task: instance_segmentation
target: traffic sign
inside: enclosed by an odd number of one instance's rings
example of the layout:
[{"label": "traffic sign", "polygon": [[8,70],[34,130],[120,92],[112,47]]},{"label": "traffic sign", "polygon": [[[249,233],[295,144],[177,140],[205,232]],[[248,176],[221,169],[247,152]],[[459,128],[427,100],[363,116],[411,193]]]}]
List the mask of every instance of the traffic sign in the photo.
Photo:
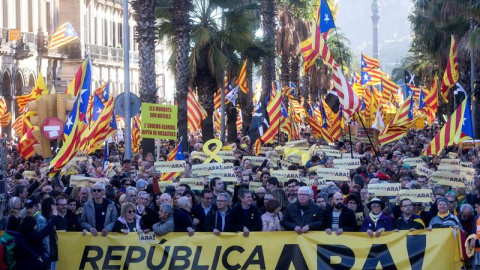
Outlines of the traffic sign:
[{"label": "traffic sign", "polygon": [[[134,93],[130,93],[130,117],[133,117],[139,113],[141,104],[140,99]],[[123,92],[116,97],[114,104],[115,108],[115,113],[121,117],[125,117],[124,98],[125,96]]]},{"label": "traffic sign", "polygon": [[64,124],[56,117],[47,117],[41,124],[40,128],[42,133],[44,137],[50,140],[54,140],[60,137],[63,133],[64,128]]}]

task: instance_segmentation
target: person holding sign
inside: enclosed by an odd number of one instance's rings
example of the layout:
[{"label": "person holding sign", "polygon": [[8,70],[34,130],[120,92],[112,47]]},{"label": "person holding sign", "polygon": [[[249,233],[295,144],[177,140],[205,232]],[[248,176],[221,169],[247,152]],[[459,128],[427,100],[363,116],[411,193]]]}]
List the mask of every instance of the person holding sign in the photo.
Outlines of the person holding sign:
[{"label": "person holding sign", "polygon": [[463,232],[463,228],[458,218],[449,211],[449,201],[445,198],[439,198],[436,202],[438,210],[438,212],[436,216],[432,217],[432,218],[429,225],[430,226],[426,229],[431,232],[432,228],[449,228],[453,227],[455,229],[461,229]]},{"label": "person holding sign", "polygon": [[391,220],[381,211],[385,208],[385,203],[378,198],[373,198],[366,206],[371,210],[370,214],[366,216],[362,224],[360,231],[362,232],[366,232],[371,238],[376,237],[380,237],[382,232],[387,231],[393,231],[393,224]]},{"label": "person holding sign", "polygon": [[103,182],[96,182],[92,189],[93,195],[93,199],[88,201],[83,207],[81,218],[81,225],[85,230],[90,231],[92,235],[96,237],[99,231],[101,232],[104,237],[111,231],[117,218],[117,211],[113,202],[104,198],[103,197],[105,193],[105,187]]},{"label": "person holding sign", "polygon": [[295,231],[300,235],[309,231],[317,231],[322,229],[324,225],[324,221],[323,214],[319,206],[314,203],[311,199],[314,192],[309,188],[304,186],[298,189],[297,197],[297,201],[289,205],[285,214],[284,218],[281,223],[282,227],[289,231]]},{"label": "person holding sign", "polygon": [[227,193],[220,193],[217,197],[216,204],[216,208],[211,208],[206,217],[205,221],[204,232],[212,232],[216,235],[219,236],[221,232],[225,232],[228,227],[230,223],[231,216],[230,215],[230,208],[228,207],[231,196]]},{"label": "person holding sign", "polygon": [[425,226],[423,222],[418,215],[414,214],[413,213],[413,205],[410,199],[406,198],[400,201],[400,205],[402,213],[400,217],[394,222],[394,231],[397,232],[400,230],[408,230],[413,231],[419,229],[425,229]]},{"label": "person holding sign", "polygon": [[178,199],[177,204],[178,208],[176,213],[174,216],[174,231],[177,232],[188,232],[188,236],[193,236],[195,232],[195,227],[190,213],[192,206],[192,204],[189,198],[185,196],[183,196]]},{"label": "person holding sign", "polygon": [[243,232],[243,237],[248,237],[251,230],[252,231],[262,231],[262,224],[261,215],[258,209],[253,203],[253,197],[251,191],[247,189],[241,188],[238,192],[239,203],[232,208],[231,215],[231,223],[228,230],[232,232]]},{"label": "person holding sign", "polygon": [[331,235],[333,230],[337,236],[341,235],[344,231],[351,232],[356,231],[356,220],[355,213],[345,205],[343,203],[343,196],[340,192],[336,192],[333,196],[333,206],[325,212],[325,226],[327,229],[325,230],[327,234]]}]

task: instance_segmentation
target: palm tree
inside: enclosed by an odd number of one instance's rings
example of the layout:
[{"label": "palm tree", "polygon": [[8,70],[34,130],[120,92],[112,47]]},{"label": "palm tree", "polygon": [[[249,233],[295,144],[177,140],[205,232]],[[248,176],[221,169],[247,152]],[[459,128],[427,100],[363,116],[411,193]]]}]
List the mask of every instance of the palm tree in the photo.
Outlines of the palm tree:
[{"label": "palm tree", "polygon": [[[275,49],[276,38],[275,33],[276,25],[275,21],[276,13],[276,0],[262,0],[262,15],[263,36],[264,42],[270,44]],[[273,82],[275,78],[275,57],[266,57],[262,64],[262,91],[261,100],[265,100],[267,94],[270,90]]]},{"label": "palm tree", "polygon": [[[138,43],[139,55],[140,79],[139,91],[141,102],[156,103],[157,99],[157,93],[155,67],[155,47],[156,43],[155,26],[155,8],[156,0],[135,0],[130,2],[133,10],[134,10],[133,17],[136,21],[135,34],[135,39]],[[144,139],[142,143],[144,155],[154,149],[154,139]]]},{"label": "palm tree", "polygon": [[[190,18],[189,13],[192,7],[191,0],[160,0],[157,16],[159,23],[158,28],[160,38],[167,38],[167,44],[173,49],[173,53],[169,63],[174,66],[175,84],[176,91],[174,96],[178,106],[178,123],[179,135],[187,141],[188,137],[187,122],[187,98],[189,82],[190,72],[188,59],[190,47]],[[188,143],[182,143],[182,151],[188,151]]]}]

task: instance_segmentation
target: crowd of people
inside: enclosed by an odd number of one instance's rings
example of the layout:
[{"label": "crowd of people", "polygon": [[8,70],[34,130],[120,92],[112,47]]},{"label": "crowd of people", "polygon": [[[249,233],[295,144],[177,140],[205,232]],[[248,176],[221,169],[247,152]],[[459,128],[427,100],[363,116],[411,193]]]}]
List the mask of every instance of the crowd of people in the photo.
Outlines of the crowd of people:
[{"label": "crowd of people", "polygon": [[[480,184],[476,183],[480,166],[477,149],[463,149],[448,146],[439,157],[424,157],[425,166],[434,171],[449,151],[465,162],[470,162],[475,171],[473,187],[463,188],[435,185],[430,176],[416,173],[415,168],[403,163],[405,157],[419,157],[439,128],[429,127],[422,130],[411,130],[401,141],[374,148],[359,142],[351,144],[347,139],[334,145],[346,155],[353,153],[360,155],[361,166],[351,171],[349,181],[332,181],[309,169],[316,166],[334,168],[334,159],[321,151],[321,145],[327,145],[322,139],[316,139],[307,132],[303,134],[309,144],[309,160],[304,164],[292,164],[282,170],[299,171],[300,178],[283,181],[271,176],[271,172],[280,168],[281,164],[275,164],[267,159],[260,165],[254,165],[250,159],[244,157],[253,155],[248,136],[236,142],[234,147],[235,159],[224,161],[233,163],[237,183],[225,182],[219,177],[205,177],[204,189],[194,188],[177,180],[192,177],[192,166],[203,161],[192,157],[191,151],[201,151],[203,144],[200,134],[192,133],[189,139],[189,151],[183,153],[186,162],[185,171],[181,173],[168,185],[157,185],[162,175],[155,170],[153,153],[137,154],[131,160],[123,159],[123,144],[110,143],[109,166],[103,166],[103,151],[98,151],[85,160],[70,163],[62,176],[48,178],[48,162],[37,156],[25,160],[18,156],[14,140],[9,140],[7,162],[8,202],[0,224],[3,230],[2,245],[6,250],[3,261],[8,269],[55,269],[58,258],[56,230],[75,232],[101,237],[111,233],[154,233],[159,236],[174,232],[186,232],[194,238],[196,232],[213,232],[216,236],[226,232],[240,233],[249,238],[250,232],[271,231],[294,231],[299,235],[313,231],[324,231],[328,234],[340,236],[344,232],[363,232],[372,237],[381,237],[384,231],[415,230],[428,230],[451,227],[458,229],[467,234],[478,234],[474,208],[480,215]],[[429,203],[420,203],[408,198],[390,197],[373,197],[367,192],[370,183],[400,183],[402,189],[431,189],[434,195]],[[70,187],[71,174],[106,180],[96,182],[90,187]],[[175,141],[160,146],[160,161],[164,161],[175,146]],[[480,250],[480,231],[477,238],[469,244]],[[480,267],[480,252],[472,260],[474,267]],[[262,183],[260,187],[250,188],[252,182]],[[305,180],[314,180],[314,185],[308,185]]]}]

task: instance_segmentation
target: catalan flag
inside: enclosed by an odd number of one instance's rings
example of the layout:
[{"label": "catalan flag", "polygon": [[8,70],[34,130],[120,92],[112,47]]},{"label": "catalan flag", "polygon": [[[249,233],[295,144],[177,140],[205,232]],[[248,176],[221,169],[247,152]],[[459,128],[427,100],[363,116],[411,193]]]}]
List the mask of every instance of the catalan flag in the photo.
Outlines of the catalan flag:
[{"label": "catalan flag", "polygon": [[29,94],[20,96],[17,97],[17,101],[19,108],[19,112],[23,112],[25,107],[29,102],[37,100],[43,95],[48,93],[47,87],[42,74],[43,73],[39,72],[36,83],[34,87]]},{"label": "catalan flag", "polygon": [[402,138],[408,130],[414,123],[414,121],[411,121],[407,123],[402,125],[393,125],[391,121],[382,132],[381,131],[378,138],[380,145],[385,145],[391,142],[396,141]]},{"label": "catalan flag", "polygon": [[242,135],[243,133],[243,118],[241,112],[241,110],[239,109],[237,109],[237,113],[236,128],[238,132],[238,130],[242,131]]},{"label": "catalan flag", "polygon": [[295,97],[295,92],[296,86],[292,83],[290,82],[288,86],[284,86],[282,90],[282,94],[290,99],[294,99]]},{"label": "catalan flag", "polygon": [[87,72],[87,69],[89,69],[91,64],[90,61],[90,57],[87,57],[82,63],[70,84],[69,85],[66,93],[72,95],[73,97],[77,97],[78,95],[82,90],[82,84],[83,86],[85,80],[87,80],[92,79],[87,75],[91,72]]},{"label": "catalan flag", "polygon": [[382,72],[379,70],[371,70],[369,71],[362,71],[361,84],[364,85],[377,85],[381,83],[382,76],[384,76],[383,72]]},{"label": "catalan flag", "polygon": [[371,70],[375,68],[380,68],[379,60],[372,57],[369,57],[367,56],[363,53],[361,53],[361,67],[362,71],[367,71]]},{"label": "catalan flag", "polygon": [[249,89],[248,89],[246,77],[247,77],[247,61],[246,59],[241,69],[236,82],[237,84],[240,88],[243,93],[247,94]]},{"label": "catalan flag", "polygon": [[[181,160],[185,160],[185,158],[181,150],[182,148],[183,137],[182,139],[181,137],[180,141],[168,156],[167,159],[167,161]],[[168,173],[162,173],[160,178],[162,182],[163,181],[167,181],[174,178],[178,177],[181,174],[178,172],[172,172]]]},{"label": "catalan flag", "polygon": [[426,106],[425,100],[426,96],[425,92],[426,92],[421,86],[419,97],[418,109],[419,111],[425,108]]},{"label": "catalan flag", "polygon": [[70,112],[66,123],[64,129],[63,139],[60,147],[54,158],[50,161],[50,171],[49,176],[52,177],[57,173],[75,156],[78,151],[80,147],[81,130],[83,129],[84,122],[79,119],[80,105],[80,100],[81,99],[77,98],[74,104],[72,111]]},{"label": "catalan flag", "polygon": [[4,98],[4,97],[1,97],[0,100],[0,117],[1,117],[6,114],[7,108],[6,102]]},{"label": "catalan flag", "polygon": [[137,153],[140,153],[140,148],[141,138],[140,133],[141,135],[141,120],[139,116],[137,114],[136,116],[132,118],[132,150]]},{"label": "catalan flag", "polygon": [[191,131],[195,131],[200,127],[203,120],[207,117],[207,113],[205,110],[198,101],[192,91],[191,92],[190,88],[187,97],[187,112],[188,127]]},{"label": "catalan flag", "polygon": [[449,58],[445,70],[442,82],[441,89],[441,94],[444,99],[444,101],[448,103],[448,93],[450,89],[455,85],[458,80],[459,74],[458,70],[459,70],[457,51],[457,44],[452,34],[451,39],[451,44],[449,54]]},{"label": "catalan flag", "polygon": [[12,125],[12,129],[13,129],[15,133],[13,134],[17,135],[21,135],[23,127],[23,115],[20,115],[20,116],[16,118]]},{"label": "catalan flag", "polygon": [[78,36],[72,25],[68,22],[66,22],[59,27],[52,36],[48,49],[54,49],[62,46],[78,38]]},{"label": "catalan flag", "polygon": [[214,126],[214,130],[216,133],[220,133],[221,131],[221,116],[220,109],[214,109],[213,118]]},{"label": "catalan flag", "polygon": [[18,151],[20,155],[21,156],[25,159],[27,159],[31,157],[35,152],[33,146],[33,145],[38,143],[38,142],[33,134],[34,130],[40,131],[38,126],[31,126],[25,133],[20,140],[18,147]]},{"label": "catalan flag", "polygon": [[405,102],[401,105],[392,121],[393,125],[401,125],[412,120],[413,120],[414,117],[413,110],[415,102],[414,103],[413,95],[410,95]]},{"label": "catalan flag", "polygon": [[256,142],[255,144],[257,147],[256,151],[256,155],[258,155],[260,148],[258,147],[262,142],[266,144],[272,142],[277,134],[280,126],[280,121],[282,113],[281,112],[281,95],[276,95],[267,106],[267,110],[269,118],[269,127],[263,134]]},{"label": "catalan flag", "polygon": [[11,112],[9,112],[0,117],[0,125],[3,127],[7,127],[10,122],[12,117]]},{"label": "catalan flag", "polygon": [[467,97],[462,103],[455,111],[447,121],[440,131],[430,143],[423,155],[438,155],[445,147],[458,144],[466,140],[470,140],[474,137],[472,123],[471,113],[470,102]]}]

